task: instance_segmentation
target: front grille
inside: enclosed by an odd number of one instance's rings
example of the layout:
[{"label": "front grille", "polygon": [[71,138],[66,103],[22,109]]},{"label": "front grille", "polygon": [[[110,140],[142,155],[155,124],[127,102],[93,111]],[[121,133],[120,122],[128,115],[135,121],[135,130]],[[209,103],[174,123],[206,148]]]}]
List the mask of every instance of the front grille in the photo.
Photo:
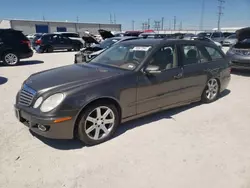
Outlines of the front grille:
[{"label": "front grille", "polygon": [[18,103],[21,105],[25,106],[29,106],[31,105],[34,98],[36,94],[36,91],[31,88],[28,86],[24,84],[24,85],[21,90],[19,94]]}]

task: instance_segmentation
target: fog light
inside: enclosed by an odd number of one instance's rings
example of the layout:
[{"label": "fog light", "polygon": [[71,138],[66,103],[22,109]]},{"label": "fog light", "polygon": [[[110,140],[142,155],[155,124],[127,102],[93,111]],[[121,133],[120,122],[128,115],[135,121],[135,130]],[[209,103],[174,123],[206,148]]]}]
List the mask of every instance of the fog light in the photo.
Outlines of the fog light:
[{"label": "fog light", "polygon": [[38,124],[38,129],[41,131],[45,132],[47,129],[44,125],[42,125]]}]

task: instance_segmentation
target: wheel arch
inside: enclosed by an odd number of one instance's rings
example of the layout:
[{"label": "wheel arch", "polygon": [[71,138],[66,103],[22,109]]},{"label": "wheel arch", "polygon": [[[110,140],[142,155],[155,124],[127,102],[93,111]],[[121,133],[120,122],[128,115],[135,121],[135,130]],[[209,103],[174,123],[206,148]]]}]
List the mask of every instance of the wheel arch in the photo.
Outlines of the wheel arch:
[{"label": "wheel arch", "polygon": [[88,107],[96,103],[105,102],[106,102],[110,104],[114,104],[118,111],[119,115],[119,122],[121,122],[122,115],[122,111],[121,106],[117,99],[116,99],[112,97],[101,97],[93,99],[86,104],[81,108],[76,116],[76,118],[74,122],[74,136],[73,134],[74,138],[77,134],[77,126],[80,120],[81,116]]}]

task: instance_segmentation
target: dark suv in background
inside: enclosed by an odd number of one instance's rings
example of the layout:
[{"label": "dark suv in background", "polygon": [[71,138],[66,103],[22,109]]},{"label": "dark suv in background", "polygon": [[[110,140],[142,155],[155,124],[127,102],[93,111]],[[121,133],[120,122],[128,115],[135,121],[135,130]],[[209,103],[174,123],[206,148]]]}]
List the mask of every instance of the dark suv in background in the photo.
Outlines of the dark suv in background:
[{"label": "dark suv in background", "polygon": [[36,45],[35,49],[36,51],[41,53],[48,52],[52,52],[55,50],[66,50],[70,51],[72,50],[79,51],[83,46],[83,44],[78,40],[73,40],[68,37],[64,36],[61,34],[43,34],[40,39],[39,39],[35,41]]},{"label": "dark suv in background", "polygon": [[18,64],[21,58],[22,59],[32,57],[33,53],[30,43],[29,39],[20,31],[11,29],[0,29],[0,62],[2,61],[4,65],[13,66]]}]

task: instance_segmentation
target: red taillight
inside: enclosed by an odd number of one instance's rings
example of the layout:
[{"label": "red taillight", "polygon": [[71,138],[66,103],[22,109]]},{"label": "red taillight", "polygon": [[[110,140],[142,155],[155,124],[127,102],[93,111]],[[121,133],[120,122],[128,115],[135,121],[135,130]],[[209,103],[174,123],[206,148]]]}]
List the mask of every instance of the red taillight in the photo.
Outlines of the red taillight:
[{"label": "red taillight", "polygon": [[39,39],[34,42],[38,45],[42,44],[41,43],[41,40]]},{"label": "red taillight", "polygon": [[30,47],[29,48],[31,47],[30,41],[26,40],[21,41],[22,44],[26,44]]}]

